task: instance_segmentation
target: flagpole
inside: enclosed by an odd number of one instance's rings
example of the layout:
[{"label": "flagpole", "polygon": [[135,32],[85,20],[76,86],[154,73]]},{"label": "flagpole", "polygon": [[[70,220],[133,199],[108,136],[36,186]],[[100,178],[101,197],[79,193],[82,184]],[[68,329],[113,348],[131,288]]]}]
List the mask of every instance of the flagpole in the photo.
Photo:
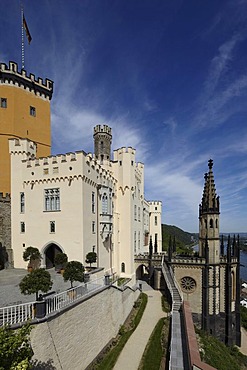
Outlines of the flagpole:
[{"label": "flagpole", "polygon": [[22,69],[24,69],[24,62],[25,58],[24,47],[24,30],[23,17],[24,13],[23,6],[21,3],[21,22],[22,26],[21,31],[21,55]]}]

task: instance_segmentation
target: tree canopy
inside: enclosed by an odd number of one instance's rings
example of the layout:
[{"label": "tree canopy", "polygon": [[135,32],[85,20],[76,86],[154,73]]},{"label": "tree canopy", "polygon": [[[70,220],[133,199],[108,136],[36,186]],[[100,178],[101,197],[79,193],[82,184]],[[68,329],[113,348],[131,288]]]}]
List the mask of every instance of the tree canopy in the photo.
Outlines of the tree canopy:
[{"label": "tree canopy", "polygon": [[90,264],[90,268],[91,266],[91,264],[96,262],[97,260],[97,254],[94,252],[89,252],[86,256],[86,260],[85,262]]},{"label": "tree canopy", "polygon": [[30,361],[32,357],[33,353],[30,343],[30,337],[31,325],[25,325],[19,329],[15,330],[5,327],[0,328],[0,370],[8,369],[13,370],[19,369],[24,370],[30,369]]},{"label": "tree canopy", "polygon": [[49,291],[52,288],[53,282],[52,282],[50,273],[44,269],[37,269],[26,275],[21,281],[19,285],[22,294],[27,295],[34,294],[35,292],[36,296],[36,299],[38,299],[38,292],[40,291],[45,293]]},{"label": "tree canopy", "polygon": [[65,282],[66,281],[70,281],[71,285],[72,288],[73,286],[73,282],[76,281],[83,282],[84,280],[84,268],[81,262],[77,261],[71,261],[66,264],[63,276]]}]

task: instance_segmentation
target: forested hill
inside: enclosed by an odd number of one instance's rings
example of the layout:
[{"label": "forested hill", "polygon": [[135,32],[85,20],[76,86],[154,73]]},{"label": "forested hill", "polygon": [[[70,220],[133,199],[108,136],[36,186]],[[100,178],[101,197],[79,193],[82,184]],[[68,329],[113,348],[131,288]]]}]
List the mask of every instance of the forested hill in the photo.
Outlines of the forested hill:
[{"label": "forested hill", "polygon": [[170,237],[172,238],[172,242],[174,242],[174,238],[175,236],[176,249],[184,249],[185,246],[191,246],[195,241],[198,236],[194,234],[184,231],[181,229],[175,226],[171,225],[162,224],[162,238],[163,250],[167,250],[168,249]]}]

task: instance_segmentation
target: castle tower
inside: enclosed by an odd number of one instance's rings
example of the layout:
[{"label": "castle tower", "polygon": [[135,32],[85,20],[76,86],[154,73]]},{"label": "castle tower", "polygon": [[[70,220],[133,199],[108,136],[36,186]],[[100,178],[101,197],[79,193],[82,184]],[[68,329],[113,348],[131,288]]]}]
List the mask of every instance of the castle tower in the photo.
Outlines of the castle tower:
[{"label": "castle tower", "polygon": [[205,175],[205,181],[203,193],[202,201],[199,207],[199,257],[206,257],[206,240],[208,245],[208,263],[219,263],[220,259],[220,249],[219,226],[219,218],[220,210],[219,197],[217,197],[214,181],[214,177],[212,169],[213,165],[213,160],[210,159],[208,162],[209,171]]},{"label": "castle tower", "polygon": [[102,125],[97,125],[94,129],[94,136],[93,134],[94,140],[94,152],[97,159],[102,163],[105,161],[110,161],[111,151],[112,136],[110,127],[106,125],[100,126]]},{"label": "castle tower", "polygon": [[1,175],[0,180],[0,190],[3,194],[10,193],[10,163],[8,139],[15,138],[28,139],[37,142],[37,157],[49,156],[51,151],[50,111],[50,103],[53,91],[53,82],[47,78],[45,82],[40,78],[36,79],[33,74],[27,75],[25,70],[18,71],[17,63],[9,62],[9,66],[0,62],[0,171]]}]

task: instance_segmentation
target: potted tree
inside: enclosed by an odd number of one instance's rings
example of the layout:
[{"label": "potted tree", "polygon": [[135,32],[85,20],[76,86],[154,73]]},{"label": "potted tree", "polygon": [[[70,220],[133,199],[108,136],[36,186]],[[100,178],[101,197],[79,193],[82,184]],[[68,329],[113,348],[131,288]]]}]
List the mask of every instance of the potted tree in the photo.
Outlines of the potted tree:
[{"label": "potted tree", "polygon": [[62,253],[57,253],[54,260],[55,264],[55,270],[60,272],[63,276],[64,269],[68,260],[68,258],[67,254],[60,252]]},{"label": "potted tree", "polygon": [[44,269],[37,269],[30,272],[31,273],[23,277],[23,278],[19,284],[19,286],[21,293],[25,295],[36,294],[36,307],[36,317],[44,317],[45,315],[45,301],[39,299],[38,293],[40,291],[44,293],[48,292],[52,287],[53,284],[50,273]]},{"label": "potted tree", "polygon": [[[84,268],[81,262],[77,261],[71,261],[66,264],[63,275],[64,281],[70,281],[71,285],[71,289],[73,288],[73,282],[76,281],[83,282],[84,280]],[[73,298],[75,297],[75,292],[74,290],[69,290],[68,294]]]},{"label": "potted tree", "polygon": [[40,255],[39,249],[35,247],[30,246],[28,247],[27,247],[23,253],[23,257],[24,261],[28,261],[28,270],[29,272],[40,267],[40,262],[42,258],[41,253]]},{"label": "potted tree", "polygon": [[94,252],[89,252],[86,256],[86,260],[85,262],[90,264],[90,268],[91,270],[91,265],[92,263],[96,263],[97,259],[97,254]]}]

